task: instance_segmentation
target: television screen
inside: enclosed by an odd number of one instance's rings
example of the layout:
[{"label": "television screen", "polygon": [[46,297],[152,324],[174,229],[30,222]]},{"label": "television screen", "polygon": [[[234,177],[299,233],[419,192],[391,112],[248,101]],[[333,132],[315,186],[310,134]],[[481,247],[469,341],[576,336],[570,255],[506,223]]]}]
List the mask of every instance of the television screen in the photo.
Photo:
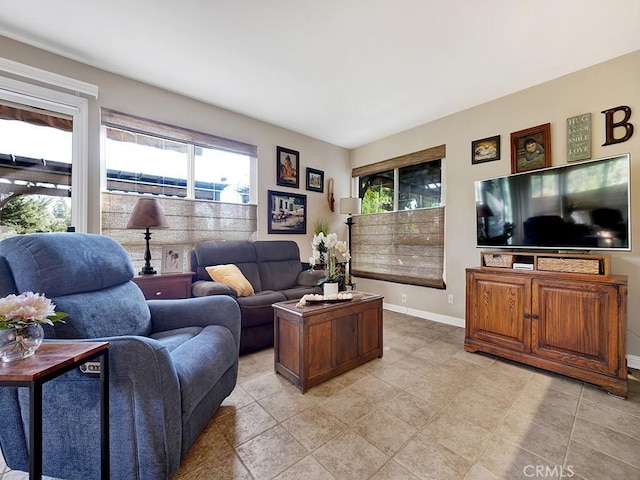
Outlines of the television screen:
[{"label": "television screen", "polygon": [[484,246],[518,248],[576,249],[586,250],[607,249],[630,250],[629,153],[618,156],[571,164],[475,182],[475,190],[477,225],[477,246]]}]

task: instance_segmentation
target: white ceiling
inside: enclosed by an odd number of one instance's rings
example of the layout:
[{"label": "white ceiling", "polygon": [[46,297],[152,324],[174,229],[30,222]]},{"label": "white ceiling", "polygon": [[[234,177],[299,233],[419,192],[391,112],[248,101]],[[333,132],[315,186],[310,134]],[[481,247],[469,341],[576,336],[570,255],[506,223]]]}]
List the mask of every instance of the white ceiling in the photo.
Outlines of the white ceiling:
[{"label": "white ceiling", "polygon": [[38,0],[20,1],[0,0],[0,34],[91,65],[176,92],[347,148],[352,148],[639,49],[640,45],[640,0],[541,0],[530,2],[510,0],[151,0]]}]

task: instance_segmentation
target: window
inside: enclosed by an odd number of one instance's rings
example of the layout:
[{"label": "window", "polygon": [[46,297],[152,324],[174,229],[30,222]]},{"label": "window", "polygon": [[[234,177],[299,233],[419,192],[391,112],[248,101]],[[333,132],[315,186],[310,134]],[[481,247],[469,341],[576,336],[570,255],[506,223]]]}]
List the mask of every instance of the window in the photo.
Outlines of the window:
[{"label": "window", "polygon": [[0,224],[3,228],[3,235],[58,231],[66,231],[71,224],[72,133],[72,118],[37,109],[0,101],[0,177]]},{"label": "window", "polygon": [[[70,204],[70,210],[71,224],[77,231],[86,232],[88,227],[88,100],[81,95],[97,97],[98,87],[90,84],[5,59],[0,58],[0,103],[26,113],[10,114],[3,119],[22,124],[18,128],[32,127],[26,119],[34,114],[41,113],[39,125],[47,125],[20,148],[18,154],[8,151],[12,139],[0,133],[0,153],[32,159],[34,152],[28,144],[35,144],[41,141],[46,142],[46,154],[36,152],[40,173],[33,169],[34,163],[30,167],[22,169],[21,176],[29,170],[36,176],[55,171],[56,175],[47,177],[46,182],[41,178],[16,178],[16,180],[41,182],[39,187],[46,187],[49,198],[54,204],[63,199]],[[59,136],[62,132],[65,153],[61,157],[48,134]],[[7,181],[11,181],[6,170],[0,177],[4,177],[4,193],[7,194]],[[59,128],[64,122],[69,127],[64,129]],[[18,169],[13,169],[12,175],[18,175]],[[59,196],[61,190],[68,190],[63,196]],[[70,148],[66,140],[71,137]],[[8,74],[13,78],[7,78],[4,74]],[[68,186],[71,186],[69,199]],[[73,94],[63,93],[70,90]],[[19,166],[17,161],[12,167]],[[62,165],[54,164],[61,161]],[[55,190],[50,186],[55,185]]]},{"label": "window", "polygon": [[351,265],[352,274],[359,277],[440,288],[444,288],[444,210],[441,190],[442,160],[445,156],[445,145],[354,169],[351,175],[358,179],[359,195],[362,199],[362,215],[355,217],[350,248],[352,256]]},{"label": "window", "polygon": [[105,133],[106,190],[116,192],[127,192],[153,194],[169,197],[197,199],[246,204],[252,201],[251,177],[252,163],[258,154],[255,146],[109,110],[103,108],[102,117]]},{"label": "window", "polygon": [[394,170],[366,175],[359,177],[359,190],[362,200],[361,213],[366,214],[394,211]]},{"label": "window", "polygon": [[148,135],[131,132],[107,126],[105,148],[107,167],[107,190],[114,191],[157,194],[166,196],[187,197],[188,148],[186,144]]},{"label": "window", "polygon": [[[87,100],[82,98],[0,76],[0,213],[3,235],[41,231],[56,231],[65,230],[71,225],[79,231],[87,231],[87,144],[86,140],[87,122]],[[45,76],[39,79],[47,84]],[[19,76],[28,76],[26,71]]]}]

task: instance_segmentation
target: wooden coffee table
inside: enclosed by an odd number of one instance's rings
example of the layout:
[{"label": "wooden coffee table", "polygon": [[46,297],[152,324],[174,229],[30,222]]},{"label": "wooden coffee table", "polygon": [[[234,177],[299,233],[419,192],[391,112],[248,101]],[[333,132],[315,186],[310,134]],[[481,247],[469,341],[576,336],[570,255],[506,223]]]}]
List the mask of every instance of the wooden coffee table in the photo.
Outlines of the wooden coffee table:
[{"label": "wooden coffee table", "polygon": [[309,388],[383,355],[383,313],[382,304],[383,296],[355,291],[353,300],[331,303],[308,303],[302,308],[296,308],[297,301],[280,302],[273,305],[274,311],[275,336],[274,357],[275,371],[288,379],[303,393]]}]

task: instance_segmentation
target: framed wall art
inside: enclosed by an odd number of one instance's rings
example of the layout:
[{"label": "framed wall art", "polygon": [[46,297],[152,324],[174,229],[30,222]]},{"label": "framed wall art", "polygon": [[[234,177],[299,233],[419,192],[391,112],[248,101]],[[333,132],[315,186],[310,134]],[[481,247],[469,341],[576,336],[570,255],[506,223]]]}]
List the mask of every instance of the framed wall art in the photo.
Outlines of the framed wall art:
[{"label": "framed wall art", "polygon": [[268,234],[306,234],[307,210],[306,195],[297,194],[268,190]]},{"label": "framed wall art", "polygon": [[324,173],[323,171],[307,167],[306,170],[306,190],[324,193]]},{"label": "framed wall art", "polygon": [[511,173],[517,173],[545,168],[551,166],[550,123],[541,125],[511,133]]},{"label": "framed wall art", "polygon": [[471,146],[472,164],[476,164],[498,160],[500,159],[500,135],[494,136],[478,140],[472,141]]},{"label": "framed wall art", "polygon": [[183,254],[184,250],[182,246],[176,245],[162,245],[162,257],[161,272],[162,274],[169,273],[183,273]]},{"label": "framed wall art", "polygon": [[277,173],[277,185],[290,187],[299,188],[299,169],[300,157],[299,152],[279,146],[277,148],[277,163],[276,167]]}]

